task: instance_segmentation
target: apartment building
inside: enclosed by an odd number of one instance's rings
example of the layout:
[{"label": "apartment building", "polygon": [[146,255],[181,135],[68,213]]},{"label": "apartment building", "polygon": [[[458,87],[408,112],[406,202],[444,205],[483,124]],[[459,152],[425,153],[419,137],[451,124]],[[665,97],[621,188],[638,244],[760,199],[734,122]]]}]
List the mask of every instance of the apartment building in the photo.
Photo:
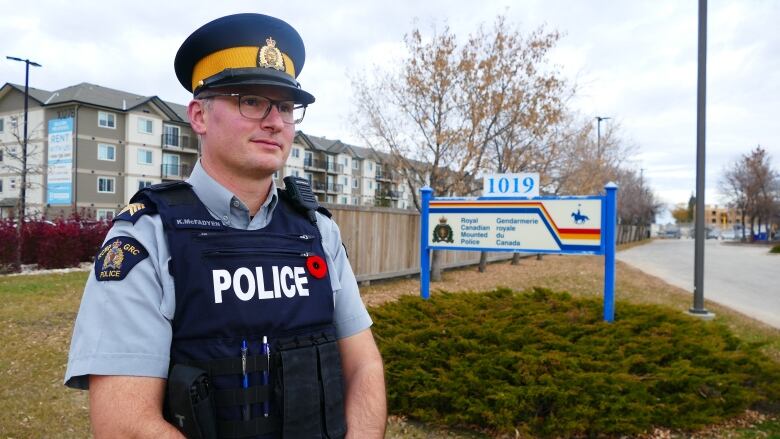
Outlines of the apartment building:
[{"label": "apartment building", "polygon": [[281,176],[291,175],[306,178],[311,184],[315,194],[321,202],[351,205],[391,207],[405,209],[413,208],[411,190],[398,174],[391,170],[390,157],[386,154],[335,140],[314,136],[297,131],[290,157]]},{"label": "apartment building", "polygon": [[[138,189],[158,182],[187,178],[198,156],[198,143],[190,128],[184,106],[164,101],[155,96],[148,97],[86,83],[52,91],[29,89],[28,132],[28,158],[30,174],[28,189],[28,215],[51,217],[67,216],[74,212],[91,217],[112,218]],[[17,198],[20,164],[16,152],[20,150],[20,143],[15,134],[22,136],[24,87],[7,83],[0,90],[0,198],[4,217],[10,213],[9,200]]]},{"label": "apartment building", "polygon": [[[163,181],[187,179],[199,155],[199,143],[188,122],[186,106],[164,101],[155,96],[144,96],[87,83],[82,83],[58,90],[29,89],[27,215],[51,218],[77,213],[89,217],[109,219],[119,212],[138,189]],[[276,180],[279,185],[283,176],[292,175],[308,178],[320,202],[351,205],[413,208],[411,189],[391,168],[389,155],[298,131],[286,166]],[[24,86],[7,83],[0,90],[0,218],[13,216],[19,194],[21,142],[23,125]]]}]

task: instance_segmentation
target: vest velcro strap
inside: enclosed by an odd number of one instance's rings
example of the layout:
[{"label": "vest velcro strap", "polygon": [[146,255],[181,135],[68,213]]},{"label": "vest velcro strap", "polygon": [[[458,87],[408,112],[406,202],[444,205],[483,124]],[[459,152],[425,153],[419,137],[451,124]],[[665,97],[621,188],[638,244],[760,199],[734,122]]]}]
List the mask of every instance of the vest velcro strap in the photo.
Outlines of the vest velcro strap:
[{"label": "vest velcro strap", "polygon": [[239,405],[242,406],[251,404],[262,403],[270,400],[270,387],[266,385],[254,386],[246,388],[241,388],[221,390],[215,391],[215,398],[216,406],[221,407],[235,406]]},{"label": "vest velcro strap", "polygon": [[220,421],[218,428],[220,438],[239,438],[250,437],[268,434],[276,432],[280,430],[280,421],[275,417],[267,417],[262,416],[246,421]]},{"label": "vest velcro strap", "polygon": [[[185,364],[202,369],[208,372],[210,376],[238,374],[243,374],[242,362],[242,358],[224,358],[224,359],[201,361],[186,361]],[[254,355],[246,357],[246,373],[250,373],[266,371],[269,369],[267,356],[263,355]]]}]

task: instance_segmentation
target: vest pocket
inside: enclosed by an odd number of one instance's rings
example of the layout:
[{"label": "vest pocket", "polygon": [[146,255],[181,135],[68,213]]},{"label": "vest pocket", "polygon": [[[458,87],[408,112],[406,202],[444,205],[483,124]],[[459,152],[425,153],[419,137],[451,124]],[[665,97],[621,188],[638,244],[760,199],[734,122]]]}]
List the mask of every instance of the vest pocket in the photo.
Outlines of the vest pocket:
[{"label": "vest pocket", "polygon": [[347,431],[345,419],[344,402],[344,386],[340,355],[336,341],[317,346],[319,361],[319,371],[321,388],[323,400],[323,415],[325,426],[324,430],[328,438],[334,439],[343,437]]},{"label": "vest pocket", "polygon": [[338,439],[343,438],[347,431],[344,407],[343,380],[340,356],[337,343],[332,341],[319,344],[315,343],[305,346],[279,351],[281,371],[277,375],[277,395],[282,397],[277,402],[283,409],[283,437],[321,438]]}]

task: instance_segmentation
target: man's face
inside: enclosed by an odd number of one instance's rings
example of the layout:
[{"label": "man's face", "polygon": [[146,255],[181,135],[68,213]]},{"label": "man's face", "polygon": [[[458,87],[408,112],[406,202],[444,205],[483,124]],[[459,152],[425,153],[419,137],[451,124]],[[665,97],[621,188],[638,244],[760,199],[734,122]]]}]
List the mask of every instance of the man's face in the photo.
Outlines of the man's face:
[{"label": "man's face", "polygon": [[[269,114],[262,120],[249,119],[240,113],[238,97],[224,96],[216,96],[207,100],[201,100],[202,114],[202,123],[192,125],[201,136],[204,166],[224,174],[253,178],[265,177],[282,168],[290,152],[295,133],[295,125],[283,121],[276,107],[272,106]],[[290,96],[283,89],[255,86],[257,87],[235,87],[206,91],[203,95],[238,93],[242,95],[254,95],[261,96],[277,101],[288,100]]]}]

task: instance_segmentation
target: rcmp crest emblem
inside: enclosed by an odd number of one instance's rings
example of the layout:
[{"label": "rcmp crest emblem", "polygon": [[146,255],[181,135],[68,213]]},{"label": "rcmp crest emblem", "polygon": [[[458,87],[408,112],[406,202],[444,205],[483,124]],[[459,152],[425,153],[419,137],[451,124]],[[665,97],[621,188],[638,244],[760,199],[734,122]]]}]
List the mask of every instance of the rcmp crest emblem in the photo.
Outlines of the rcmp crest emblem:
[{"label": "rcmp crest emblem", "polygon": [[447,224],[447,220],[444,216],[439,219],[439,224],[434,228],[433,233],[433,243],[440,242],[453,243],[453,232],[451,226]]},{"label": "rcmp crest emblem", "polygon": [[121,242],[117,240],[112,243],[112,245],[106,249],[106,254],[103,261],[103,269],[108,269],[112,268],[120,271],[122,263],[124,259],[124,253],[120,246],[121,246]]},{"label": "rcmp crest emblem", "polygon": [[118,236],[106,242],[96,256],[95,261],[95,276],[98,281],[118,281],[123,280],[133,267],[148,256],[148,253],[141,243],[133,238],[126,236]]},{"label": "rcmp crest emblem", "polygon": [[270,37],[266,39],[266,45],[259,49],[257,59],[257,66],[271,68],[282,71],[285,70],[283,58],[280,50],[276,46],[276,41]]}]

